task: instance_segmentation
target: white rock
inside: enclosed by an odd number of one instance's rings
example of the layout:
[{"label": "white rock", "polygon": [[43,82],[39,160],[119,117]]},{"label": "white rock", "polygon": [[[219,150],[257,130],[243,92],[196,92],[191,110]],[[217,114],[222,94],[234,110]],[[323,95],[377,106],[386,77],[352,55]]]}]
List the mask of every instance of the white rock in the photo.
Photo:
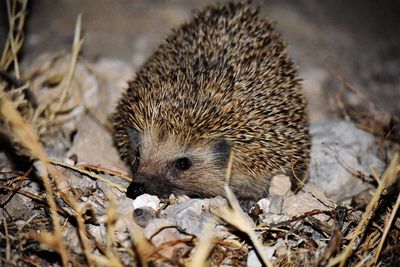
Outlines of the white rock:
[{"label": "white rock", "polygon": [[268,199],[266,198],[262,198],[264,199],[260,199],[257,203],[257,204],[260,208],[261,209],[263,210],[263,214],[268,213],[270,211],[270,207],[271,201]]},{"label": "white rock", "polygon": [[132,206],[133,204],[133,209],[146,208],[150,208],[154,210],[155,212],[158,208],[160,203],[160,199],[156,196],[151,195],[147,194],[142,194],[144,195],[139,196],[133,201]]}]

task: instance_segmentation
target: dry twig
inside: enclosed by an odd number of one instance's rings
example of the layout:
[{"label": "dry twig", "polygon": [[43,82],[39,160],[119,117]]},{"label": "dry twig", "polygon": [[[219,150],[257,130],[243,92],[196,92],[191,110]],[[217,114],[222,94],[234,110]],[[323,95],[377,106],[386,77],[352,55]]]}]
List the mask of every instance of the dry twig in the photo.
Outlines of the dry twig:
[{"label": "dry twig", "polygon": [[51,160],[50,163],[70,169],[71,169],[80,173],[88,176],[94,179],[96,179],[108,184],[114,188],[115,188],[124,193],[126,193],[127,189],[118,184],[116,184],[105,178],[95,173],[84,169],[77,166],[75,166],[65,163],[55,160]]},{"label": "dry twig", "polygon": [[337,264],[341,267],[345,266],[347,261],[350,256],[357,238],[365,232],[365,228],[370,221],[378,205],[380,197],[384,190],[394,183],[396,179],[397,174],[400,170],[399,165],[399,156],[397,153],[393,158],[389,166],[385,172],[382,179],[377,188],[361,220],[354,231],[349,235],[350,241],[349,243],[342,253],[336,257],[330,260],[328,266],[333,266]]}]

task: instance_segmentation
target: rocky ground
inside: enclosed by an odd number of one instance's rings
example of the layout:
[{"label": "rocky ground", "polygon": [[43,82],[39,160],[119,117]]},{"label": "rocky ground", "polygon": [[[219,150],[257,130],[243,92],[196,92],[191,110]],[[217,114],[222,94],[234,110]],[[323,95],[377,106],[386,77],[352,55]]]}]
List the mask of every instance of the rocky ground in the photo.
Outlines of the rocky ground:
[{"label": "rocky ground", "polygon": [[[145,194],[134,201],[124,195],[130,176],[113,147],[108,121],[108,116],[125,85],[172,27],[189,18],[191,9],[205,6],[213,1],[102,1],[41,1],[30,2],[21,60],[22,80],[29,81],[29,90],[37,103],[25,103],[18,90],[10,94],[15,104],[28,121],[27,125],[18,127],[17,119],[9,111],[2,93],[2,147],[0,151],[1,203],[0,263],[6,265],[58,265],[66,261],[76,265],[124,265],[153,263],[163,265],[192,265],[202,261],[209,253],[212,265],[238,265],[261,266],[261,262],[285,266],[297,266],[307,264],[332,266],[342,261],[347,247],[354,241],[357,246],[349,260],[352,265],[375,264],[375,257],[380,258],[380,264],[397,266],[400,222],[396,216],[395,200],[399,193],[396,185],[384,190],[390,184],[398,184],[399,161],[394,156],[398,150],[399,132],[400,36],[394,33],[400,24],[397,2],[349,1],[270,1],[260,2],[262,14],[271,17],[289,44],[289,53],[298,65],[309,105],[312,141],[312,158],[309,181],[300,193],[292,194],[287,177],[275,177],[270,188],[270,197],[259,201],[249,213],[243,213],[233,199],[214,198],[204,200],[173,196],[166,202]],[[83,47],[69,83],[66,74],[73,64],[70,55],[78,13],[82,13]],[[41,148],[26,144],[20,149],[21,138],[30,126],[34,129],[49,160],[42,159]],[[43,168],[58,183],[52,188],[57,209],[46,199],[42,184]],[[37,158],[35,162],[23,161],[15,150]],[[363,221],[370,213],[375,215],[370,227],[362,227]],[[61,220],[62,229],[57,231],[54,209]],[[379,241],[386,239],[384,250],[378,253]],[[64,99],[60,100],[67,87],[71,88]],[[51,228],[52,235],[46,235]]]}]

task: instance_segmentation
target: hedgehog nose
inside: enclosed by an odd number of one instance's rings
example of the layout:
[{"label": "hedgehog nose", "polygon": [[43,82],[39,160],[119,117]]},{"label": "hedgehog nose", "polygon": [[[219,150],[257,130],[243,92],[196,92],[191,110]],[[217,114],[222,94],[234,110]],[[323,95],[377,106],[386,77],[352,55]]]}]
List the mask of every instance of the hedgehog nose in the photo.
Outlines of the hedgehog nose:
[{"label": "hedgehog nose", "polygon": [[134,199],[143,194],[144,194],[144,192],[145,186],[144,188],[144,183],[134,182],[133,182],[128,186],[127,190],[127,194],[126,192],[127,197]]},{"label": "hedgehog nose", "polygon": [[140,173],[136,172],[134,176],[134,179],[130,184],[127,189],[127,194],[126,192],[127,197],[132,198],[130,199],[135,199],[139,196],[145,193],[145,185],[146,177]]}]

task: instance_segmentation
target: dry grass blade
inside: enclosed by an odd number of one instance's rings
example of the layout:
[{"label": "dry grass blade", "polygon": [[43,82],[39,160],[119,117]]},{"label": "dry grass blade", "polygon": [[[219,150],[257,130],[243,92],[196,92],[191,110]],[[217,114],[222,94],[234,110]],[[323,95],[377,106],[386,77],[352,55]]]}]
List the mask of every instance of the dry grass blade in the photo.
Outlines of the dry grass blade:
[{"label": "dry grass blade", "polygon": [[36,158],[44,162],[48,162],[47,155],[46,155],[42,146],[39,142],[37,137],[32,128],[28,124],[22,117],[15,108],[12,101],[7,98],[9,97],[3,96],[0,100],[0,113],[3,117],[6,122],[11,126],[11,135],[16,141],[22,145],[27,149],[30,154],[31,158]]},{"label": "dry grass blade", "polygon": [[106,251],[106,256],[109,262],[109,266],[114,266],[119,267],[124,265],[119,261],[118,253],[116,248],[115,231],[115,227],[114,227],[117,220],[116,206],[114,200],[110,197],[112,196],[108,196],[108,201],[109,199],[110,204],[107,210],[106,216],[107,220],[107,234]]},{"label": "dry grass blade", "polygon": [[48,202],[54,227],[54,233],[51,235],[54,240],[47,239],[44,241],[48,241],[55,246],[55,250],[61,255],[62,261],[64,266],[67,266],[69,259],[62,235],[60,222],[57,213],[57,206],[53,196],[53,191],[49,180],[48,173],[55,173],[51,165],[48,163],[49,161],[39,141],[32,128],[21,116],[14,107],[13,103],[6,97],[2,97],[0,100],[0,114],[9,125],[11,130],[10,135],[13,137],[28,150],[31,157],[36,158],[40,160],[41,166],[42,167],[37,170],[45,188]]},{"label": "dry grass blade", "polygon": [[272,267],[273,265],[269,258],[265,253],[261,244],[256,234],[253,229],[252,225],[242,210],[238,201],[234,194],[226,184],[225,186],[225,190],[227,197],[232,209],[222,208],[218,210],[218,215],[224,220],[249,236],[263,263],[268,267]]},{"label": "dry grass blade", "polygon": [[92,259],[94,260],[95,264],[95,266],[105,266],[103,267],[114,266],[107,257],[106,257],[99,255],[92,255]]},{"label": "dry grass blade", "polygon": [[[17,55],[22,46],[23,42],[23,29],[25,21],[26,15],[27,0],[17,1],[11,1],[9,0],[6,2],[7,6],[7,11],[9,28],[7,41],[6,41],[0,62],[0,67],[4,69],[4,70],[8,70],[9,66],[13,63],[16,77],[18,79],[20,78],[20,74],[18,60]],[[17,2],[19,2],[21,6],[17,12]]]},{"label": "dry grass blade", "polygon": [[400,194],[399,194],[396,201],[395,206],[394,206],[389,219],[388,222],[387,222],[378,247],[375,253],[374,258],[374,263],[376,264],[378,261],[384,244],[387,236],[395,218],[396,218],[396,215],[399,209],[400,203]]},{"label": "dry grass blade", "polygon": [[62,84],[63,89],[62,90],[61,95],[58,101],[58,105],[55,111],[52,115],[51,119],[55,119],[54,118],[57,112],[59,112],[62,108],[71,92],[71,86],[73,78],[75,71],[76,65],[81,48],[83,43],[83,39],[81,39],[81,15],[79,15],[77,19],[76,26],[75,25],[74,39],[72,49],[71,61],[69,67],[68,72],[65,78],[63,79]]},{"label": "dry grass blade", "polygon": [[97,172],[102,172],[110,175],[119,177],[127,181],[132,181],[130,174],[122,170],[109,169],[101,166],[100,165],[86,164],[76,164],[76,166],[82,168],[86,169],[90,169]]},{"label": "dry grass blade", "polygon": [[240,206],[240,205],[233,192],[230,190],[229,185],[233,160],[233,152],[231,152],[229,156],[228,164],[227,169],[225,180],[226,181],[225,190],[227,197],[232,209],[224,207],[218,210],[218,215],[227,222],[239,229],[241,231],[247,234],[253,243],[255,248],[259,254],[264,264],[269,267],[273,266],[267,255],[263,252],[262,247],[255,233],[251,224],[248,220]]},{"label": "dry grass blade", "polygon": [[87,230],[86,232],[85,222],[82,215],[83,212],[78,203],[72,196],[66,193],[62,193],[63,197],[63,198],[68,204],[75,212],[75,215],[78,226],[77,230],[79,235],[81,244],[82,244],[82,248],[88,264],[88,266],[94,266],[94,264],[90,251],[90,241],[87,236]]},{"label": "dry grass blade", "polygon": [[328,266],[333,266],[339,264],[340,267],[345,266],[347,261],[350,256],[357,238],[364,232],[366,227],[373,215],[378,205],[380,197],[384,190],[395,182],[397,174],[400,170],[399,165],[399,154],[395,154],[389,166],[385,172],[382,179],[377,188],[371,200],[368,205],[366,210],[361,220],[354,231],[353,231],[349,237],[351,239],[349,243],[342,253],[329,261]]},{"label": "dry grass blade", "polygon": [[6,240],[6,252],[5,259],[8,263],[10,260],[11,250],[9,238],[8,231],[8,227],[7,222],[5,218],[3,218],[4,232],[4,233]]},{"label": "dry grass blade", "polygon": [[135,222],[133,218],[129,216],[129,217],[126,218],[128,223],[127,227],[130,232],[133,244],[135,245],[136,251],[140,262],[140,266],[147,267],[148,265],[148,260],[153,253],[154,252],[154,248],[152,244],[147,240],[143,233],[143,229]]},{"label": "dry grass blade", "polygon": [[215,224],[214,220],[211,219],[207,224],[204,230],[204,234],[203,235],[200,239],[199,243],[196,247],[190,263],[188,266],[190,267],[205,266],[210,265],[207,263],[207,259],[213,247],[212,239],[213,235],[213,229],[215,228]]},{"label": "dry grass blade", "polygon": [[108,184],[114,188],[115,188],[124,193],[126,193],[127,189],[122,186],[118,184],[116,184],[105,178],[95,173],[76,166],[71,165],[55,160],[51,160],[50,163],[67,168],[71,169],[80,173],[86,175],[90,177],[101,181]]}]

